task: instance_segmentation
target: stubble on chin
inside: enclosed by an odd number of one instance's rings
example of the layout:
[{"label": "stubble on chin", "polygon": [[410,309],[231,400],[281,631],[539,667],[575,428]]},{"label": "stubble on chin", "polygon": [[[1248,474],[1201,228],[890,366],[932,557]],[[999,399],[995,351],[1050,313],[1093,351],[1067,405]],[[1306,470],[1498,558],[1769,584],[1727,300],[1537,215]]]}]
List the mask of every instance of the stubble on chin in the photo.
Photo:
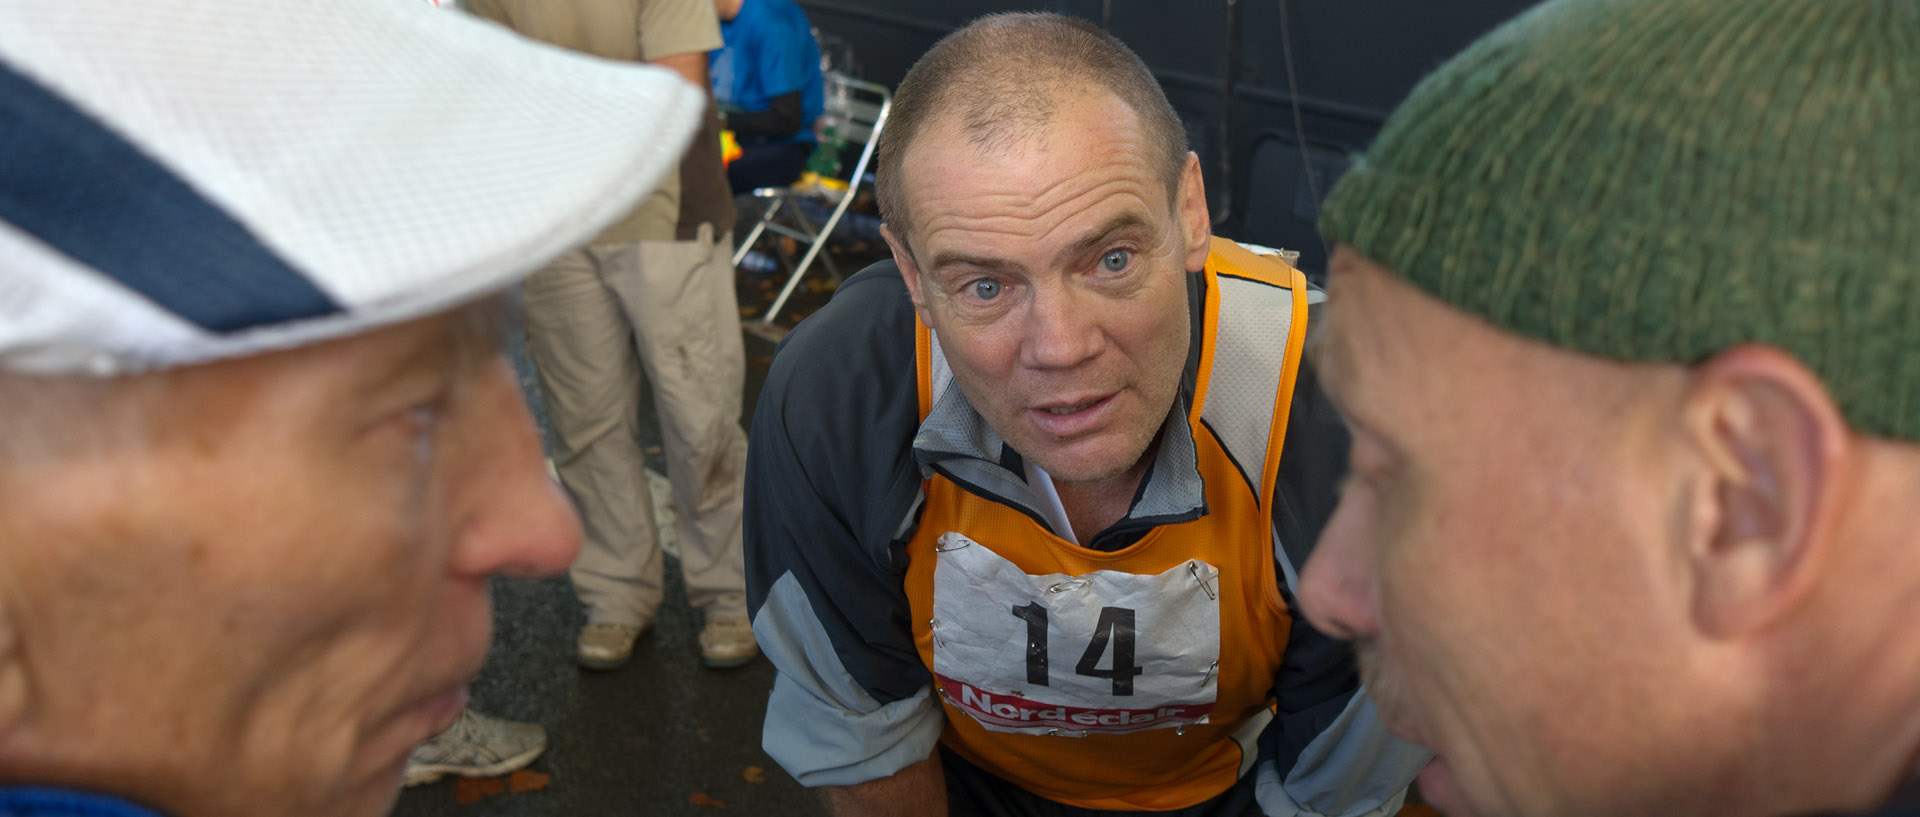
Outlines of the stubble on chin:
[{"label": "stubble on chin", "polygon": [[1401,688],[1398,681],[1385,672],[1377,643],[1372,640],[1356,641],[1353,646],[1362,682],[1384,721],[1392,728],[1396,722],[1398,713],[1402,712]]}]

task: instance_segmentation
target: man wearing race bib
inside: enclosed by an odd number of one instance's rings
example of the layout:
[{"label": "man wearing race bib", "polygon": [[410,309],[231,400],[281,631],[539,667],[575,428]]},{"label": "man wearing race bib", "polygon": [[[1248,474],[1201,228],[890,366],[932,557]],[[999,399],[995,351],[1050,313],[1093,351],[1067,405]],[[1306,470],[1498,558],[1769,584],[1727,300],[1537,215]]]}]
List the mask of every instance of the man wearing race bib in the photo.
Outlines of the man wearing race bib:
[{"label": "man wearing race bib", "polygon": [[1087,23],[1041,13],[984,17],[936,45],[903,80],[879,145],[879,202],[894,259],[859,273],[783,343],[760,399],[749,448],[746,549],[755,634],[779,670],[766,718],[765,749],[802,783],[823,788],[836,815],[1083,815],[1115,811],[1205,815],[1392,814],[1425,754],[1386,735],[1358,681],[1351,653],[1292,614],[1297,573],[1331,508],[1347,439],[1300,353],[1320,294],[1282,260],[1211,236],[1202,178],[1179,121],[1146,67],[1119,42]]}]

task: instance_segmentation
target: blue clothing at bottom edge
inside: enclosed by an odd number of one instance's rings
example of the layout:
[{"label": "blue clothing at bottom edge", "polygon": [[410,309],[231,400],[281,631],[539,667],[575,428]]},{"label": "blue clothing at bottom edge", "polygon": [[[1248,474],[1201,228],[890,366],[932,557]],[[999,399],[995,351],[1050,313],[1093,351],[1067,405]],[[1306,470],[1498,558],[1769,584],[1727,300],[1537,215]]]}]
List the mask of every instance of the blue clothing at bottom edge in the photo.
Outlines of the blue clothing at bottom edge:
[{"label": "blue clothing at bottom edge", "polygon": [[163,817],[159,813],[132,804],[122,799],[106,795],[43,787],[0,787],[0,817]]},{"label": "blue clothing at bottom edge", "polygon": [[1872,817],[1920,817],[1920,777],[1915,777],[1907,782],[1894,796],[1891,800],[1878,809],[1868,813]]}]

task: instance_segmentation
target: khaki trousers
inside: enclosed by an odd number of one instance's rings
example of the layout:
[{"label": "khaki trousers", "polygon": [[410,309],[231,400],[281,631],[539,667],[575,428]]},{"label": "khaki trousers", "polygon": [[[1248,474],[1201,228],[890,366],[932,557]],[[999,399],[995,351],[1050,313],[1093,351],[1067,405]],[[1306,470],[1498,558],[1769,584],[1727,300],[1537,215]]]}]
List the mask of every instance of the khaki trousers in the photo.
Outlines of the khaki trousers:
[{"label": "khaki trousers", "polygon": [[651,385],[677,514],[676,529],[681,567],[690,603],[714,618],[745,616],[741,521],[746,439],[740,424],[745,358],[730,258],[731,234],[715,237],[705,225],[694,242],[646,241],[591,246],[563,256],[524,282],[523,299],[528,345],[555,434],[551,446],[560,480],[577,505],[584,523],[584,541],[569,576],[591,622],[638,626],[652,619],[662,599],[662,563],[643,456],[636,436],[642,371]]}]

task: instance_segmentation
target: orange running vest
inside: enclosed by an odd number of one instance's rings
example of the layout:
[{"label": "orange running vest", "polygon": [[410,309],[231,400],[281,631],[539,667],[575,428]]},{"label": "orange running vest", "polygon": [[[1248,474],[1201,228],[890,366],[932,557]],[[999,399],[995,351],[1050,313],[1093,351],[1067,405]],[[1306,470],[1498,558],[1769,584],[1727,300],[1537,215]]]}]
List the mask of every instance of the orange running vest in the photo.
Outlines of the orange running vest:
[{"label": "orange running vest", "polygon": [[[1276,582],[1272,497],[1307,320],[1307,285],[1299,270],[1229,241],[1214,238],[1205,272],[1202,346],[1189,420],[1208,511],[1198,519],[1160,526],[1121,551],[1100,553],[1066,541],[1020,510],[974,494],[938,473],[924,482],[925,510],[908,548],[907,587],[919,655],[931,671],[948,720],[941,741],[983,769],[1050,800],[1091,809],[1172,810],[1204,802],[1228,789],[1254,762],[1254,739],[1271,717],[1271,691],[1292,624]],[[928,329],[917,327],[920,416],[930,413],[945,369]]]}]

